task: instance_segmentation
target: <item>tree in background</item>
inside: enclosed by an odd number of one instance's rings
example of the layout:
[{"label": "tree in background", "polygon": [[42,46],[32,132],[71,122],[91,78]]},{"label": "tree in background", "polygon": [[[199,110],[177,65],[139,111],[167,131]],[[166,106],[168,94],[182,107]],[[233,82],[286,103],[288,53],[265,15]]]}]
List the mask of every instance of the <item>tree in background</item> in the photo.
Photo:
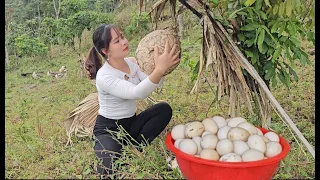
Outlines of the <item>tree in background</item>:
[{"label": "tree in background", "polygon": [[[97,26],[102,23],[111,23],[113,20],[112,12],[118,7],[120,1],[104,0],[93,1],[81,0],[19,0],[8,0],[6,3],[6,47],[5,45],[6,53],[6,61],[9,66],[9,57],[12,53],[17,54],[17,48],[19,48],[19,57],[31,55],[28,53],[22,53],[28,45],[22,45],[22,43],[34,43],[38,44],[41,43],[46,46],[51,50],[52,45],[70,45],[74,50],[76,46],[74,42],[75,38],[79,39],[81,45],[81,37],[82,33],[85,29],[89,30]],[[28,41],[31,39],[38,39],[35,41]],[[31,53],[35,53],[35,50],[32,50]]]}]

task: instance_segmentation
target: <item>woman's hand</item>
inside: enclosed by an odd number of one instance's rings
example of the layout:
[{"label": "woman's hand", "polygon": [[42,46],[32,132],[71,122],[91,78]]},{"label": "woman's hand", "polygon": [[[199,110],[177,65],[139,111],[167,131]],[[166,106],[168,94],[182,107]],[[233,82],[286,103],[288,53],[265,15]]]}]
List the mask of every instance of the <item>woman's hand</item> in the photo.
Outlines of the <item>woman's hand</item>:
[{"label": "woman's hand", "polygon": [[169,47],[169,43],[166,40],[164,52],[160,55],[159,56],[159,51],[158,47],[155,47],[154,50],[154,54],[155,70],[163,75],[167,72],[167,70],[175,65],[180,62],[179,54],[180,52],[178,51],[175,55],[174,53],[177,47],[176,45],[173,45],[173,47]]}]

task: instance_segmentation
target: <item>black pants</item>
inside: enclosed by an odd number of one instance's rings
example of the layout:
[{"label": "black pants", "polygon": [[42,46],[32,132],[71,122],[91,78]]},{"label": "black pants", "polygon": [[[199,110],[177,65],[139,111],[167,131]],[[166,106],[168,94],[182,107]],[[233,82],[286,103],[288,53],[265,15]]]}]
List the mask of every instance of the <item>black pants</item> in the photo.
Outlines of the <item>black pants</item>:
[{"label": "black pants", "polygon": [[[121,156],[122,144],[125,144],[114,139],[110,133],[106,131],[107,129],[113,131],[118,131],[118,126],[122,126],[129,134],[132,137],[139,143],[144,143],[147,139],[147,143],[151,143],[163,130],[167,125],[171,119],[172,115],[172,110],[169,104],[162,102],[152,106],[139,114],[128,118],[117,120],[109,119],[102,116],[98,115],[94,129],[95,142],[94,149],[98,159],[102,160],[102,164],[98,164],[97,170],[100,175],[113,174],[112,165],[113,161]],[[132,142],[134,145],[135,143],[133,140]]]}]

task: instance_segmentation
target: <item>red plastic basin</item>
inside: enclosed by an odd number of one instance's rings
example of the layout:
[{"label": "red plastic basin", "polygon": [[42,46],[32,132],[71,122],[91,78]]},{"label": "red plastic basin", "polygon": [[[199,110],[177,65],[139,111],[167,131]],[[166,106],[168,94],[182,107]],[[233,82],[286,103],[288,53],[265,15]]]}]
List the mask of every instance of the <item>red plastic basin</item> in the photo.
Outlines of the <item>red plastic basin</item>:
[{"label": "red plastic basin", "polygon": [[[202,159],[185,153],[181,151],[174,146],[174,138],[173,140],[170,133],[168,133],[165,142],[168,149],[173,152],[176,157],[176,159],[182,174],[187,180],[267,180],[272,179],[281,161],[286,157],[290,150],[290,146],[287,141],[283,138],[279,136],[282,149],[281,153],[273,157],[266,159],[257,161],[249,162],[225,162],[209,160]],[[259,128],[264,134],[270,131],[263,128]]]}]

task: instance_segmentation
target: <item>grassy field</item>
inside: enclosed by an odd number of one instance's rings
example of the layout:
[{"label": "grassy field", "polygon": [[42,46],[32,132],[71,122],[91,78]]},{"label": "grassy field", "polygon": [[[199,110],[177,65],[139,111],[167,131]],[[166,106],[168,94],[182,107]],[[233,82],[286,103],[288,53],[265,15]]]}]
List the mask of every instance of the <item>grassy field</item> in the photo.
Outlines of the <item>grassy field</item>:
[{"label": "grassy field", "polygon": [[[5,77],[5,178],[22,179],[40,178],[45,179],[83,179],[96,179],[95,171],[96,161],[90,138],[72,138],[75,146],[65,146],[67,138],[62,122],[81,100],[91,93],[96,91],[94,86],[85,78],[81,78],[77,53],[67,47],[60,47],[61,55],[55,50],[53,58],[21,58],[19,66],[6,70]],[[218,114],[226,116],[228,112],[228,106],[227,101],[223,101],[219,104],[212,102],[215,96],[208,83],[203,84],[197,100],[195,94],[190,94],[193,85],[190,81],[190,67],[182,61],[175,71],[168,75],[162,89],[151,96],[156,99],[166,101],[173,107],[173,118],[169,125],[159,137],[150,146],[146,147],[141,157],[128,148],[119,162],[131,164],[125,173],[119,168],[119,174],[125,178],[132,178],[179,179],[183,178],[177,169],[171,170],[167,167],[166,157],[173,155],[166,149],[164,142],[165,135],[176,123],[184,123],[191,120],[199,120]],[[314,127],[315,117],[315,90],[314,86],[315,78],[314,56],[310,56],[312,65],[303,67],[297,64],[296,70],[300,81],[292,83],[291,89],[287,89],[281,84],[276,88],[271,89],[272,93],[291,118],[308,141],[314,146],[315,131]],[[292,149],[289,154],[281,163],[274,178],[279,179],[313,179],[315,175],[315,165],[314,160],[294,134],[273,110],[271,128],[289,141]],[[191,61],[196,61],[199,55],[200,41],[196,41],[198,38],[195,33],[182,41],[183,55],[189,57]],[[57,71],[62,66],[68,67],[67,76],[57,79],[45,75],[47,71]],[[42,78],[34,79],[30,76],[21,76],[21,72],[32,72],[34,71],[45,73]],[[139,40],[131,40],[131,51],[132,55]],[[313,48],[309,43],[304,43],[304,47]],[[86,50],[81,51],[86,54]],[[243,113],[243,117],[248,116]]]}]

